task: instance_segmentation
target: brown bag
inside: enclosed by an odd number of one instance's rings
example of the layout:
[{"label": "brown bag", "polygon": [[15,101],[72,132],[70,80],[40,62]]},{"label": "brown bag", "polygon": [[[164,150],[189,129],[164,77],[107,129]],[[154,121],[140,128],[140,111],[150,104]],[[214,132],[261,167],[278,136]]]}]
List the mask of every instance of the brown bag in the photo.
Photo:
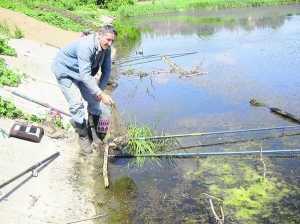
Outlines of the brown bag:
[{"label": "brown bag", "polygon": [[42,127],[35,126],[31,126],[24,124],[19,123],[15,123],[12,127],[9,134],[10,137],[14,137],[30,141],[35,142],[40,142],[44,134],[44,131]]}]

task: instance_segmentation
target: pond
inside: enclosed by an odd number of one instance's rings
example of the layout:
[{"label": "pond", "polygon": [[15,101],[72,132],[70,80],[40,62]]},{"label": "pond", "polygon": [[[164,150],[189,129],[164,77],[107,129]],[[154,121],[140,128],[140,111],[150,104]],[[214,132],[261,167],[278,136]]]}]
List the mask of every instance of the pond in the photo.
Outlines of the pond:
[{"label": "pond", "polygon": [[[180,12],[119,20],[116,25],[125,38],[118,41],[117,56],[114,62],[114,78],[118,85],[111,95],[118,104],[119,112],[127,111],[121,117],[126,121],[137,120],[139,125],[154,124],[161,121],[158,132],[171,135],[180,134],[205,133],[204,135],[188,136],[179,139],[182,147],[169,151],[173,153],[195,153],[216,152],[223,156],[200,156],[196,158],[179,158],[155,160],[145,160],[143,165],[132,165],[133,159],[123,158],[113,160],[109,167],[111,185],[108,190],[112,196],[109,205],[112,212],[110,223],[222,223],[222,213],[226,223],[298,223],[300,219],[299,209],[300,159],[297,153],[286,153],[280,156],[267,156],[265,153],[232,155],[228,152],[241,152],[267,150],[292,150],[299,149],[300,124],[270,111],[271,107],[280,108],[300,118],[300,109],[298,105],[300,98],[300,5],[209,11]],[[165,61],[161,59],[161,55],[166,56],[169,60],[185,72],[181,75]],[[265,106],[257,107],[250,104],[251,98],[262,102]]]}]

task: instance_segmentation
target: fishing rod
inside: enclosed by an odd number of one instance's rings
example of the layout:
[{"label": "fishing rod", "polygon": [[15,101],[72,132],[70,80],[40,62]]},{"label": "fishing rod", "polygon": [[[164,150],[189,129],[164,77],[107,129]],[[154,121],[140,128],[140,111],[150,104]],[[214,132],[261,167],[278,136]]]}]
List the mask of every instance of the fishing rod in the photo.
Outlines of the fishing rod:
[{"label": "fishing rod", "polygon": [[[113,63],[120,62],[125,63],[136,60],[141,60],[154,57],[159,57],[162,55],[158,54],[153,54],[153,55],[137,56],[124,58],[118,59],[113,60]],[[176,57],[180,56],[184,56],[186,55],[198,53],[199,52],[190,52],[186,53],[182,53],[172,54],[164,55],[169,57],[172,56],[176,56]]]},{"label": "fishing rod", "polygon": [[12,90],[4,89],[7,91],[15,95],[30,101],[45,107],[47,108],[51,108],[49,109],[57,111],[60,113],[68,116],[71,117],[71,114],[68,113],[56,108],[52,107],[48,104],[47,103],[43,103],[34,99],[19,93],[15,91],[10,91]]},{"label": "fishing rod", "polygon": [[[125,65],[121,64],[117,64],[117,65],[124,66],[129,66],[141,64],[152,62],[158,61],[162,60],[161,55],[160,58],[152,60],[141,62],[130,64],[128,65],[126,64],[127,62],[123,63],[127,65]],[[179,57],[181,56],[171,56],[168,58],[174,58]]]},{"label": "fishing rod", "polygon": [[[188,146],[180,147],[172,149],[173,150],[183,150],[195,148],[206,147],[212,146],[225,145],[239,143],[243,143],[251,141],[266,140],[270,139],[279,138],[286,136],[291,136],[298,135],[300,134],[287,134],[283,136],[272,136],[266,137],[254,138],[243,140],[235,140],[222,142],[212,143],[201,143],[196,145],[192,145]],[[171,150],[166,150],[169,151]]]},{"label": "fishing rod", "polygon": [[153,54],[153,55],[137,56],[130,57],[126,57],[119,59],[113,59],[112,62],[113,64],[118,63],[120,63],[124,61],[133,60],[135,59],[140,60],[146,58],[157,57],[161,56],[158,54]]},{"label": "fishing rod", "polygon": [[[151,62],[161,60],[161,55],[156,55],[158,56],[154,56],[148,57],[146,56],[135,59],[130,60],[122,62],[117,63],[115,62],[112,64],[117,65],[124,64],[134,61],[142,60],[150,58],[155,58],[157,57],[158,59],[147,61],[137,63],[128,65],[123,65],[125,66],[129,66],[139,64]],[[188,53],[176,54],[163,55],[168,57],[171,58],[172,58],[184,56],[192,54],[195,54],[199,52],[192,52]]]},{"label": "fishing rod", "polygon": [[217,152],[197,153],[179,153],[159,154],[129,154],[113,155],[109,155],[109,157],[118,158],[125,158],[146,157],[158,157],[162,158],[169,157],[186,158],[193,157],[199,157],[220,156],[230,156],[249,155],[258,154],[260,155],[261,153],[266,154],[276,154],[289,153],[291,157],[293,152],[300,152],[300,149],[291,149],[289,150],[268,150],[262,151],[258,150],[254,151],[245,151],[225,152]]},{"label": "fishing rod", "polygon": [[147,140],[156,139],[175,138],[183,137],[202,136],[208,135],[223,134],[236,133],[249,132],[256,131],[273,130],[294,128],[299,128],[300,126],[300,125],[295,125],[297,126],[287,126],[275,127],[265,128],[247,129],[238,130],[226,131],[211,132],[201,133],[194,133],[184,134],[166,135],[159,136],[143,137],[139,137],[133,139],[135,140]]},{"label": "fishing rod", "polygon": [[[37,168],[46,162],[51,159],[54,159],[60,155],[60,154],[61,153],[57,152],[47,158],[43,160],[32,166],[23,172],[14,177],[9,180],[5,182],[0,185],[0,189],[4,187],[12,182],[17,179],[29,172],[33,172],[32,173],[33,176],[37,176],[37,175],[35,171],[36,167]],[[1,191],[0,193],[1,195]]]}]

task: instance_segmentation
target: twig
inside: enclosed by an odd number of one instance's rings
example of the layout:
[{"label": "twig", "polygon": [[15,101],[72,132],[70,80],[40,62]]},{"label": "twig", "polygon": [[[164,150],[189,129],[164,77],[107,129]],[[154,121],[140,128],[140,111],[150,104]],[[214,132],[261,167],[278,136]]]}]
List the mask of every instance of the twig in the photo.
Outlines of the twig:
[{"label": "twig", "polygon": [[209,197],[209,201],[211,209],[218,224],[223,224],[224,222],[225,217],[221,206],[220,207],[221,214],[221,218],[216,214],[212,201],[212,199],[216,199],[218,201],[222,201],[222,200],[210,195],[205,193],[201,193],[201,195],[205,195],[205,196]]},{"label": "twig", "polygon": [[32,197],[32,202],[30,207],[34,206],[35,204],[38,200],[40,196],[40,195],[36,197],[37,196],[30,195],[28,196]]},{"label": "twig", "polygon": [[197,65],[193,70],[192,68],[191,73],[198,73],[195,71],[197,71],[199,67],[204,63],[202,62],[200,62],[199,65]]},{"label": "twig", "polygon": [[218,224],[223,224],[224,222],[224,214],[221,206],[220,205],[220,210],[222,215],[221,219],[216,213],[211,199],[209,199],[210,204],[211,208],[211,209]]},{"label": "twig", "polygon": [[99,214],[101,215],[97,215],[93,217],[85,219],[75,221],[71,222],[66,223],[69,224],[81,222],[95,219],[101,217],[105,216],[107,214]]},{"label": "twig", "polygon": [[47,45],[60,49],[60,47],[56,46],[46,42],[46,46]]}]

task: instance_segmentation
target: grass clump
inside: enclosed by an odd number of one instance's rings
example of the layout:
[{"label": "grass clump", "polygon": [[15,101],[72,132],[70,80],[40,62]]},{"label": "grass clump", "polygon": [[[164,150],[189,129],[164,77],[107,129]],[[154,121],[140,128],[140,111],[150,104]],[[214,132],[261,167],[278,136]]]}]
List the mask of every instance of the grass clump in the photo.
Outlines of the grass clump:
[{"label": "grass clump", "polygon": [[[127,127],[128,133],[130,137],[130,140],[126,146],[129,154],[145,155],[149,155],[157,153],[160,151],[170,148],[179,144],[178,138],[151,138],[152,137],[158,135],[158,130],[161,125],[162,121],[160,120],[162,116],[159,116],[155,122],[151,124],[139,126],[136,119],[133,123],[130,118],[130,123]],[[136,157],[136,163],[141,165],[145,161],[145,157]],[[152,157],[147,157],[149,158],[157,160],[153,157]],[[152,139],[147,139],[149,137]],[[145,137],[146,139],[141,139]]]},{"label": "grass clump", "polygon": [[152,132],[150,128],[148,126],[144,126],[138,127],[136,123],[132,123],[127,127],[128,129],[129,134],[131,137],[131,139],[127,145],[130,150],[128,151],[132,154],[152,154],[157,152],[158,150],[157,146],[155,143],[155,142],[148,140],[137,140],[137,138],[142,136],[145,137],[150,137],[152,136]]},{"label": "grass clump", "polygon": [[23,112],[17,108],[15,106],[11,101],[7,100],[5,100],[0,97],[0,119],[1,117],[12,118],[18,118],[23,116]]},{"label": "grass clump", "polygon": [[[15,49],[11,47],[7,44],[7,39],[3,38],[0,38],[0,54],[2,55],[15,56],[16,58],[17,54],[17,53]],[[1,60],[0,64],[2,67],[3,62]]]},{"label": "grass clump", "polygon": [[20,38],[24,37],[24,35],[22,31],[19,27],[15,26],[14,25],[14,30],[13,28],[12,32],[9,26],[6,21],[2,21],[4,22],[0,22],[0,33],[8,37],[20,39]]},{"label": "grass clump", "polygon": [[266,105],[261,102],[257,100],[252,98],[249,103],[253,106],[262,107]]},{"label": "grass clump", "polygon": [[[0,87],[4,86],[5,85],[15,87],[19,84],[21,80],[21,76],[13,71],[13,70],[7,68],[5,61],[5,59],[1,58],[0,59]],[[26,77],[26,74],[23,73],[23,77]]]}]

